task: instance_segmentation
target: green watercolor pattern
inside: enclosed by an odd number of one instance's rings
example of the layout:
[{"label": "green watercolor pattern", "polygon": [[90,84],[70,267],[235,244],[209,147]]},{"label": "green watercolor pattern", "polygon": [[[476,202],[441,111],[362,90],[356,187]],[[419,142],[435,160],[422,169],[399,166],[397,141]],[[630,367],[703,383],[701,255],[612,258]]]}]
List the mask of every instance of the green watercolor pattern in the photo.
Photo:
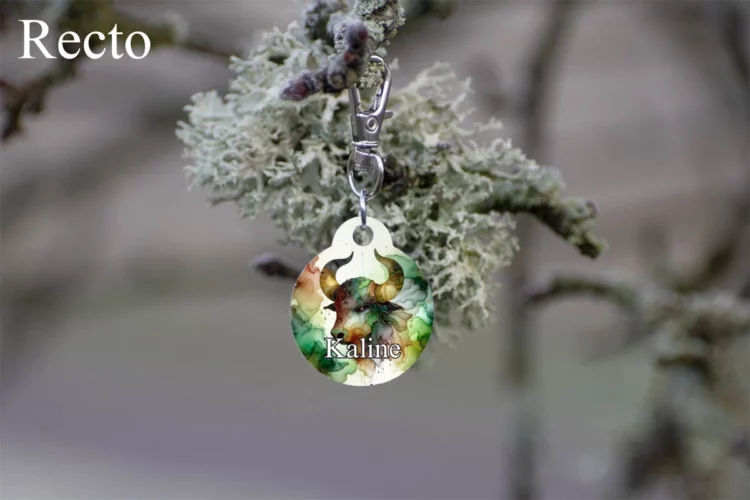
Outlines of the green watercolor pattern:
[{"label": "green watercolor pattern", "polygon": [[[377,291],[379,283],[370,278],[376,268],[383,268],[383,261],[374,256],[365,260],[359,276],[351,278],[338,286],[334,297],[327,297],[321,286],[321,273],[327,262],[318,262],[318,256],[306,266],[295,285],[291,303],[291,321],[294,338],[303,355],[318,372],[339,383],[359,386],[380,384],[394,379],[413,366],[426,347],[433,329],[434,304],[430,288],[421,271],[414,261],[402,253],[389,253],[383,257],[397,263],[395,271],[386,267],[390,277],[399,272],[398,284],[402,273],[403,282],[395,296],[386,301]],[[368,344],[399,345],[401,353],[397,357],[381,359],[368,358],[360,351],[354,359],[327,357],[327,339],[339,339],[341,351],[349,344],[358,345],[362,338]]]}]

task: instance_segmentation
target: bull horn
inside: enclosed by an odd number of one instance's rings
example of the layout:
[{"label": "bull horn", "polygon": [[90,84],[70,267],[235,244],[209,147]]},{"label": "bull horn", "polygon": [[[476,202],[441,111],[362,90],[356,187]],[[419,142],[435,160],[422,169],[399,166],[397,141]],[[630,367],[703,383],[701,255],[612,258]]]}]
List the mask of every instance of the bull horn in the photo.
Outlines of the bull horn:
[{"label": "bull horn", "polygon": [[320,286],[325,296],[331,300],[335,300],[335,295],[340,286],[335,276],[336,270],[345,264],[351,261],[353,255],[348,258],[330,261],[324,267],[321,272],[320,279]]},{"label": "bull horn", "polygon": [[323,292],[325,296],[331,300],[335,300],[335,294],[339,287],[340,286],[335,277],[335,273],[328,268],[324,268],[321,273],[320,278],[320,285]]},{"label": "bull horn", "polygon": [[388,272],[388,279],[383,283],[376,286],[375,293],[375,297],[378,302],[383,303],[389,302],[395,298],[400,292],[404,283],[404,276],[402,267],[395,260],[381,256],[375,251],[375,256],[378,261],[385,266]]}]

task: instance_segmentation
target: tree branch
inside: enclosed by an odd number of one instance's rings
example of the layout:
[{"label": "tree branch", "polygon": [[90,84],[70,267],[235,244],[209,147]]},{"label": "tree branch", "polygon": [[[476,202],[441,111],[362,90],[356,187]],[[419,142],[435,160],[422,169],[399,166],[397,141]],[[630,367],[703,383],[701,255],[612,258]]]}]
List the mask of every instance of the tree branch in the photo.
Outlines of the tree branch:
[{"label": "tree branch", "polygon": [[617,466],[617,477],[609,497],[613,499],[631,498],[655,486],[660,479],[670,477],[678,479],[684,499],[701,500],[720,497],[720,487],[725,460],[734,453],[741,452],[736,436],[743,433],[728,415],[716,396],[714,385],[699,366],[680,363],[662,367],[656,374],[649,411],[641,428],[625,442]]},{"label": "tree branch", "polygon": [[747,95],[750,91],[750,49],[748,49],[748,31],[750,23],[750,9],[745,2],[735,1],[729,1],[721,4],[721,17],[719,25],[720,35],[736,70],[737,76]]},{"label": "tree branch", "polygon": [[315,72],[309,71],[304,72],[298,77],[290,81],[282,90],[280,96],[282,100],[301,101],[312,95],[320,92],[329,93],[336,93],[355,85],[364,69],[368,64],[372,51],[368,49],[369,34],[364,24],[358,21],[346,23],[343,34],[346,44],[342,53],[331,58],[327,66]]},{"label": "tree branch", "polygon": [[14,84],[5,79],[1,80],[0,89],[4,93],[3,106],[4,116],[0,138],[0,142],[4,142],[14,135],[22,130],[22,115],[27,114],[38,114],[43,110],[48,91],[53,87],[60,85],[75,75],[77,60],[60,59],[44,73],[21,84]]},{"label": "tree branch", "polygon": [[563,186],[556,171],[544,168],[519,170],[517,175],[498,180],[495,190],[483,206],[478,208],[478,213],[486,213],[492,211],[502,213],[527,213],[533,216],[541,223],[576,247],[582,255],[592,258],[598,257],[606,248],[606,242],[593,233],[593,224],[597,214],[596,207],[592,201],[576,198],[564,198],[560,196]]},{"label": "tree branch", "polygon": [[550,94],[549,90],[559,62],[561,52],[565,46],[563,42],[568,30],[576,4],[576,0],[558,0],[552,2],[545,26],[531,53],[527,65],[525,86],[521,96],[519,111],[524,118],[524,135],[522,139],[523,147],[536,155],[542,142],[543,119],[545,115]]},{"label": "tree branch", "polygon": [[741,254],[743,239],[750,226],[750,201],[742,194],[737,200],[732,209],[732,213],[727,217],[718,235],[707,248],[704,256],[696,268],[689,272],[678,272],[667,264],[667,244],[663,238],[664,232],[663,228],[648,226],[641,237],[642,243],[642,248],[641,252],[657,283],[664,287],[679,293],[691,293],[706,290],[713,286],[726,275]]},{"label": "tree branch", "polygon": [[604,240],[595,235],[592,230],[593,222],[597,215],[596,207],[591,201],[574,198],[560,199],[552,199],[536,202],[530,199],[526,200],[501,195],[492,200],[492,210],[497,212],[522,213],[529,213],[555,233],[575,246],[581,254],[592,259],[597,258],[606,247]]},{"label": "tree branch", "polygon": [[337,93],[359,84],[370,64],[370,57],[381,47],[385,46],[404,22],[402,7],[398,0],[356,0],[350,10],[345,2],[336,0],[315,0],[307,9],[305,23],[308,38],[312,41],[320,38],[331,47],[335,46],[338,52],[330,56],[328,63],[316,71],[306,71],[288,82],[280,94],[282,100],[301,101],[319,92],[330,93]]},{"label": "tree branch", "polygon": [[750,302],[739,299],[731,295],[685,295],[664,289],[641,285],[621,278],[572,275],[556,276],[545,284],[526,290],[523,295],[526,307],[536,307],[555,300],[579,296],[587,296],[606,301],[639,318],[646,333],[654,333],[668,323],[680,325],[684,334],[688,338],[710,343],[722,341],[739,334],[750,334]]},{"label": "tree branch", "polygon": [[[2,184],[0,191],[0,232],[5,236],[36,202],[35,195],[43,191],[48,185],[54,185],[63,202],[73,201],[98,190],[103,186],[115,181],[118,177],[146,164],[146,160],[132,162],[126,169],[120,163],[109,160],[134,151],[146,151],[150,142],[144,142],[143,137],[148,137],[150,141],[160,140],[159,135],[179,117],[179,109],[171,108],[157,111],[153,116],[141,123],[140,131],[143,135],[134,140],[134,137],[124,137],[116,143],[103,145],[88,156],[71,160],[68,164],[76,166],[60,169],[54,176],[47,173],[41,174],[35,170],[24,171],[13,180]],[[134,146],[137,140],[141,147]]]},{"label": "tree branch", "polygon": [[263,254],[252,261],[251,266],[259,272],[267,276],[276,278],[296,280],[299,276],[302,270],[302,266],[295,266],[281,258],[272,254]]},{"label": "tree branch", "polygon": [[[116,24],[125,36],[137,30],[146,33],[153,47],[179,47],[196,52],[229,59],[231,52],[214,46],[191,35],[188,29],[177,20],[154,23],[147,22],[116,10],[110,0],[93,1],[89,0],[70,0],[53,23],[59,32],[70,31],[78,33],[81,37],[92,31],[108,32]],[[73,59],[58,58],[47,71],[38,76],[21,83],[13,83],[6,79],[0,79],[0,90],[4,93],[3,106],[5,115],[0,133],[0,142],[4,142],[23,130],[22,123],[24,114],[35,114],[42,111],[49,91],[53,88],[63,84],[76,75],[78,66],[87,58],[80,56]],[[95,43],[104,44],[96,38]]]},{"label": "tree branch", "polygon": [[738,336],[750,334],[750,303],[732,296],[679,294],[669,290],[641,285],[616,277],[593,277],[568,275],[557,277],[540,286],[529,289],[522,296],[527,307],[536,307],[558,299],[580,296],[588,296],[612,303],[639,320],[639,339],[651,334],[656,342],[655,377],[651,392],[652,398],[644,427],[629,440],[622,451],[618,466],[618,477],[610,498],[627,498],[651,486],[669,469],[676,474],[689,499],[716,498],[724,461],[730,454],[745,454],[743,442],[736,437],[744,434],[735,423],[737,406],[742,406],[742,395],[737,399],[737,389],[743,382],[734,370],[727,368],[726,354]]},{"label": "tree branch", "polygon": [[[525,67],[525,76],[523,87],[516,92],[500,88],[499,76],[483,62],[478,67],[483,76],[478,81],[488,80],[496,82],[495,88],[486,85],[480,95],[486,105],[498,111],[507,108],[522,121],[521,144],[532,157],[542,155],[544,118],[550,98],[550,92],[577,4],[576,0],[560,0],[551,4],[539,36],[532,46]],[[518,175],[501,179],[495,193],[480,210],[484,212],[494,211],[504,213],[528,213],[551,230],[577,247],[582,255],[592,258],[598,257],[606,246],[603,240],[593,234],[592,228],[597,212],[593,202],[574,198],[561,199],[558,193],[563,189],[562,181],[550,169],[541,169],[529,172],[519,171]]]},{"label": "tree branch", "polygon": [[[485,214],[491,212],[516,214],[525,213],[531,215],[542,224],[577,248],[582,255],[593,259],[598,257],[606,248],[606,242],[594,233],[594,223],[598,214],[595,204],[590,200],[561,196],[565,187],[557,169],[542,167],[520,167],[515,174],[496,173],[493,177],[495,181],[494,191],[478,206],[474,207],[473,213]],[[392,154],[385,157],[385,177],[383,187],[383,197],[386,204],[397,200],[409,187],[428,188],[436,183],[435,175],[430,174],[416,175],[403,165]]]}]

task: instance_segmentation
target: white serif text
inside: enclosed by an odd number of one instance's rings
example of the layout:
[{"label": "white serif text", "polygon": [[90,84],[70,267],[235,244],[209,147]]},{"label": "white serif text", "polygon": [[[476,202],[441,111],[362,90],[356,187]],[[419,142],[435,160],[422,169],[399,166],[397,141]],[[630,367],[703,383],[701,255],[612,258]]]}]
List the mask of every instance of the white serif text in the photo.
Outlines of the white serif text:
[{"label": "white serif text", "polygon": [[[82,39],[78,32],[68,31],[61,34],[57,41],[57,51],[62,58],[71,59],[78,57],[82,49],[86,57],[93,59],[99,59],[107,53],[107,47],[105,41],[107,37],[104,33],[96,31],[89,33]],[[138,31],[132,32],[126,37],[124,45],[124,54],[121,50],[120,37],[123,33],[119,31],[116,24],[108,33],[110,40],[111,54],[114,59],[120,59],[125,55],[133,59],[144,59],[148,54],[151,47],[150,39],[145,33]],[[32,44],[36,46],[36,51],[47,59],[56,59],[57,57],[48,51],[42,42],[49,34],[49,27],[44,21],[36,20],[21,20],[24,26],[24,44],[23,54],[19,59],[33,59],[37,58],[32,53]],[[135,42],[141,54],[135,54],[133,46]],[[32,34],[33,27],[36,34]]]}]

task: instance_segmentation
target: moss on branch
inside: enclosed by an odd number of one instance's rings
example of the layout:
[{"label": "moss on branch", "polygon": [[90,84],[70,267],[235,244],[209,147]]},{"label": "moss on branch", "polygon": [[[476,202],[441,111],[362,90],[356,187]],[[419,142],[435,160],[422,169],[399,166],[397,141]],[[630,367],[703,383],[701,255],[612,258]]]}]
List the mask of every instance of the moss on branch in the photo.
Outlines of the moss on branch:
[{"label": "moss on branch", "polygon": [[570,243],[583,255],[592,258],[598,257],[606,248],[605,242],[593,233],[593,224],[597,214],[597,209],[593,202],[586,199],[563,197],[565,186],[559,171],[552,168],[539,167],[527,163],[526,168],[517,168],[515,174],[510,176],[501,176],[494,186],[492,194],[478,211],[504,212],[516,214],[525,213],[532,215],[541,223]]}]

